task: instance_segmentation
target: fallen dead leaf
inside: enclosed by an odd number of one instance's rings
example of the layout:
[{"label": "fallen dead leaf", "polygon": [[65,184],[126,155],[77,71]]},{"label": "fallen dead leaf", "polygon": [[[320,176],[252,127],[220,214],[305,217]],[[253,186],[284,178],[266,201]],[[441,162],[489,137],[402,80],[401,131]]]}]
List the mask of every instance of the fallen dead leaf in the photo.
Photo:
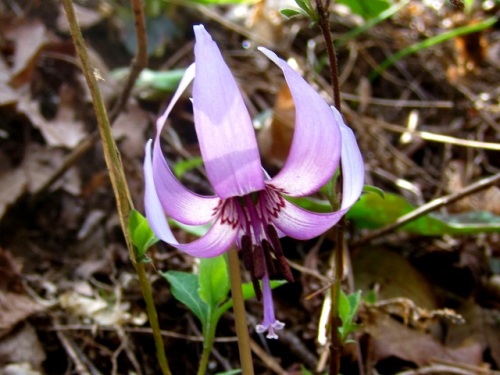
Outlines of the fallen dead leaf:
[{"label": "fallen dead leaf", "polygon": [[10,168],[8,159],[0,151],[0,221],[9,206],[16,202],[19,197],[26,191],[27,185],[27,178],[24,172],[21,168]]},{"label": "fallen dead leaf", "polygon": [[40,20],[34,19],[32,20],[26,19],[11,25],[10,29],[5,32],[5,38],[13,42],[14,46],[13,64],[11,72],[10,84],[14,87],[18,87],[31,80],[35,68],[38,55],[48,40],[47,31],[44,25]]},{"label": "fallen dead leaf", "polygon": [[381,247],[365,247],[358,253],[353,256],[353,273],[355,277],[355,287],[364,291],[372,290],[377,285],[378,300],[384,300],[403,297],[412,301],[419,307],[429,310],[434,310],[438,308],[437,301],[431,285],[427,279],[419,272],[403,257],[397,253]]},{"label": "fallen dead leaf", "polygon": [[257,137],[261,154],[263,158],[266,162],[278,167],[282,167],[289,153],[293,136],[295,121],[295,106],[289,89],[287,85],[283,84],[279,91],[275,104],[271,121],[263,126]]},{"label": "fallen dead leaf", "polygon": [[472,300],[469,300],[460,307],[459,311],[463,316],[465,320],[465,324],[461,325],[454,325],[449,327],[446,339],[446,345],[453,348],[463,346],[471,342],[477,343],[480,347],[482,352],[489,351],[497,366],[500,366],[500,314],[498,310],[490,309],[486,309],[480,306]]},{"label": "fallen dead leaf", "polygon": [[60,100],[56,117],[52,120],[48,120],[39,112],[39,103],[27,97],[23,96],[18,103],[18,111],[24,114],[29,118],[33,125],[39,129],[48,145],[54,147],[65,147],[71,149],[80,143],[88,134],[84,131],[83,123],[75,118],[75,110],[76,106],[73,89],[68,85],[61,85],[59,96]]},{"label": "fallen dead leaf", "polygon": [[29,324],[25,324],[19,328],[0,340],[0,369],[6,365],[19,364],[29,364],[29,368],[34,371],[41,371],[43,362],[47,356],[39,340],[35,329]]},{"label": "fallen dead leaf", "polygon": [[60,305],[66,311],[83,319],[88,319],[97,324],[105,326],[114,325],[122,325],[128,323],[135,323],[139,322],[144,323],[145,317],[134,316],[128,312],[130,305],[127,303],[120,303],[118,302],[113,304],[105,300],[99,296],[86,296],[74,291],[70,291],[60,296]]},{"label": "fallen dead leaf", "polygon": [[145,134],[149,118],[146,112],[140,108],[137,104],[132,104],[127,107],[127,112],[122,112],[113,125],[112,132],[114,138],[119,140],[124,150],[126,150],[127,156],[131,158],[140,157],[144,154]]},{"label": "fallen dead leaf", "polygon": [[[46,147],[33,143],[27,147],[25,159],[23,161],[22,168],[28,182],[28,191],[33,194],[37,193],[56,169],[61,166],[64,160],[64,150]],[[75,195],[79,195],[81,191],[81,181],[78,174],[74,168],[70,168],[52,187],[52,189],[61,188],[70,194]]]},{"label": "fallen dead leaf", "polygon": [[431,364],[433,360],[439,359],[458,362],[464,364],[478,366],[482,364],[482,347],[481,343],[474,340],[470,340],[454,348],[449,348],[445,346],[430,334],[417,330],[411,328],[397,321],[385,313],[377,310],[368,308],[360,311],[360,315],[363,325],[363,331],[371,335],[374,361],[379,361],[391,357],[396,357],[415,364],[419,366],[423,366]]}]

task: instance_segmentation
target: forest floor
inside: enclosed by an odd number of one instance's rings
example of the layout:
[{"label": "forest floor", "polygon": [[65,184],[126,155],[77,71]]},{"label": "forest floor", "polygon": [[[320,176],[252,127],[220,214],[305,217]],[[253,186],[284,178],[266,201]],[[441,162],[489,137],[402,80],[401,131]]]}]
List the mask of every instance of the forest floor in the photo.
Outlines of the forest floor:
[{"label": "forest floor", "polygon": [[[331,28],[337,47],[343,115],[357,136],[366,167],[365,182],[386,192],[385,199],[372,192],[366,193],[349,217],[345,291],[363,291],[356,321],[360,326],[342,352],[342,374],[500,374],[500,88],[500,30],[498,26],[499,2],[477,2],[469,12],[458,8],[458,2],[425,2],[411,0],[384,21],[349,39],[347,33],[365,24],[365,20],[345,6],[332,5]],[[159,374],[154,345],[136,275],[128,256],[105,163],[89,92],[79,65],[61,3],[54,0],[3,0],[0,4],[0,374]],[[293,132],[294,107],[279,72],[255,48],[261,44],[294,63],[308,82],[333,104],[325,45],[319,28],[304,18],[285,19],[277,10],[289,3],[270,0],[251,5],[208,6],[192,2],[148,2],[147,22],[150,80],[142,75],[113,124],[135,207],[143,213],[143,162],[145,141],[154,135],[154,121],[168,103],[179,77],[155,75],[187,67],[193,60],[193,25],[203,23],[216,41],[239,84],[251,115],[255,118],[262,161],[273,174],[284,164]],[[329,232],[319,238],[304,242],[283,238],[282,245],[297,280],[274,290],[277,317],[287,324],[278,340],[267,340],[252,329],[262,313],[260,303],[252,298],[246,303],[256,374],[324,374],[328,369],[328,342],[322,341],[319,321],[331,278],[335,237]],[[76,1],[76,9],[106,103],[111,108],[124,84],[123,69],[129,66],[135,54],[134,19],[126,1]],[[157,272],[171,270],[193,272],[197,265],[193,258],[161,243],[149,253],[153,263],[146,265],[173,374],[195,374],[202,349],[200,326],[195,316],[171,295],[168,282]],[[199,156],[189,99],[186,94],[173,110],[164,139],[166,156],[174,163]],[[213,374],[240,368],[232,312],[223,315],[207,373]],[[478,24],[498,17],[480,32],[459,36],[419,50],[399,60],[376,77],[371,76],[378,64],[409,46],[463,26]],[[438,205],[410,225],[377,232],[411,210],[456,194],[463,198]],[[199,193],[212,192],[200,167],[186,170],[182,182]],[[175,234],[186,240],[193,239],[179,228]],[[482,181],[482,185],[470,193],[467,189]]]}]

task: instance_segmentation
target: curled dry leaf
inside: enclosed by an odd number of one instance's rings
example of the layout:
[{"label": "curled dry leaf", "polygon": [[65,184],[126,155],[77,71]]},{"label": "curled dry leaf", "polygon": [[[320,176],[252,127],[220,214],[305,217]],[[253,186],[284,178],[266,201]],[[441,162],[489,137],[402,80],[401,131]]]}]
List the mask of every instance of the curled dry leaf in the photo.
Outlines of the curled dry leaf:
[{"label": "curled dry leaf", "polygon": [[19,98],[18,107],[18,111],[25,114],[31,120],[32,124],[40,130],[48,145],[54,147],[62,147],[73,148],[81,142],[87,135],[84,130],[83,123],[75,118],[75,110],[76,106],[73,88],[63,84],[60,90],[60,101],[56,116],[53,120],[47,120],[40,112],[38,103],[24,96]]},{"label": "curled dry leaf", "polygon": [[12,41],[14,45],[13,65],[12,65],[10,83],[12,87],[18,87],[29,81],[30,81],[36,66],[38,55],[48,40],[47,31],[44,25],[40,20],[31,20],[25,19],[24,21],[13,24],[5,34],[6,39]]},{"label": "curled dry leaf", "polygon": [[272,117],[264,123],[263,127],[258,134],[257,138],[260,152],[265,162],[277,167],[282,167],[289,153],[294,132],[295,114],[295,106],[289,89],[287,85],[283,84],[280,89],[275,103]]},{"label": "curled dry leaf", "polygon": [[114,325],[123,325],[128,323],[137,324],[142,324],[146,321],[145,314],[132,315],[129,311],[131,304],[118,302],[114,303],[105,300],[99,296],[86,296],[74,291],[70,291],[60,296],[60,306],[69,313],[86,320],[90,319],[94,323],[105,326]]}]

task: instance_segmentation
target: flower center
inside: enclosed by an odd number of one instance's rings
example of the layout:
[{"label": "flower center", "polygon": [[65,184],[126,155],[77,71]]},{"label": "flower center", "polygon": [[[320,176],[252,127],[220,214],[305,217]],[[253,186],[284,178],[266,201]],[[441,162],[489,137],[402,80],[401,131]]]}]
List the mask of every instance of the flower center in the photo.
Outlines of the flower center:
[{"label": "flower center", "polygon": [[[290,282],[294,281],[289,265],[284,256],[277,231],[272,222],[272,218],[278,216],[281,209],[284,205],[283,199],[279,193],[268,186],[266,189],[229,200],[225,204],[231,204],[232,208],[228,210],[237,215],[237,221],[241,235],[238,240],[245,268],[249,271],[258,300],[262,299],[262,292],[259,281],[263,279],[266,274],[269,278],[284,279]],[[228,223],[234,223],[234,220],[227,220]]]}]

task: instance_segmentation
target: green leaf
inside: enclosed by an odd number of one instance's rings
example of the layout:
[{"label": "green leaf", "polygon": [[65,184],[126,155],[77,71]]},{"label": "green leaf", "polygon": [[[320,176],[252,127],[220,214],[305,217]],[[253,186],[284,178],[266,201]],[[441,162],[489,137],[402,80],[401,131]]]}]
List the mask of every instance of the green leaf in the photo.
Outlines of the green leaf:
[{"label": "green leaf", "polygon": [[385,192],[381,189],[375,186],[369,185],[364,185],[363,188],[363,192],[366,193],[374,193],[378,194],[381,198],[384,198],[385,196]]},{"label": "green leaf", "polygon": [[350,317],[351,321],[353,319],[359,307],[359,306],[361,299],[361,290],[356,291],[358,292],[351,293],[351,294],[347,296],[349,302],[351,314]]},{"label": "green leaf", "polygon": [[339,304],[339,317],[341,318],[343,325],[349,321],[350,320],[351,310],[349,301],[347,296],[341,289],[340,293]]},{"label": "green leaf", "polygon": [[132,242],[136,248],[138,260],[143,261],[146,251],[154,244],[160,240],[156,237],[151,229],[147,220],[142,214],[135,210],[131,210],[129,218],[129,231],[131,238]]},{"label": "green leaf", "polygon": [[177,162],[173,167],[173,171],[175,175],[178,179],[181,179],[185,173],[193,169],[202,165],[203,161],[201,157],[195,157],[193,158]]},{"label": "green leaf", "polygon": [[350,9],[352,13],[359,15],[366,20],[377,16],[391,6],[390,1],[386,0],[337,0],[336,2],[339,4],[344,4]]},{"label": "green leaf", "polygon": [[242,370],[240,369],[233,369],[235,370],[231,370],[223,372],[221,372],[214,375],[233,375],[242,373]]},{"label": "green leaf", "polygon": [[205,5],[219,5],[238,4],[252,4],[257,2],[259,0],[185,0],[188,2],[200,4]]},{"label": "green leaf", "polygon": [[[185,72],[185,69],[177,69],[166,71],[156,71],[148,69],[143,69],[135,83],[134,88],[138,91],[141,98],[153,99],[158,98],[160,99],[166,96],[166,94],[173,92],[178,86]],[[129,72],[129,68],[120,68],[115,70],[111,73],[112,77],[118,80],[121,80],[128,76]]]},{"label": "green leaf", "polygon": [[361,298],[361,291],[358,291],[347,296],[342,290],[341,292],[339,302],[339,315],[342,321],[342,326],[338,328],[343,340],[345,340],[350,333],[356,331],[359,327],[357,324],[352,322],[358,309]]},{"label": "green leaf", "polygon": [[381,73],[401,59],[407,56],[417,52],[431,47],[457,37],[463,35],[475,33],[494,26],[498,21],[498,17],[494,16],[483,20],[483,21],[459,27],[437,35],[411,45],[410,46],[399,51],[389,57],[376,67],[373,69],[368,78],[371,81],[377,78]]},{"label": "green leaf", "polygon": [[281,9],[280,12],[283,15],[288,18],[291,18],[299,16],[309,16],[304,12],[300,10],[292,9],[285,8],[287,9]]},{"label": "green leaf", "polygon": [[[242,283],[242,289],[243,299],[246,300],[255,297],[255,291],[252,283]],[[231,298],[217,309],[217,317],[219,317],[225,312],[233,306],[233,302],[232,298]],[[287,283],[285,280],[271,280],[270,283],[271,289],[274,289],[278,287]]]},{"label": "green leaf", "polygon": [[213,258],[204,258],[200,259],[199,280],[199,285],[200,285],[198,293],[200,298],[206,303],[214,309],[221,303],[226,300],[230,288],[228,272],[224,254]]},{"label": "green leaf", "polygon": [[208,322],[208,305],[198,296],[199,284],[198,275],[184,272],[173,271],[161,272],[160,273],[171,285],[171,290],[174,297],[189,308],[200,320],[204,327]]},{"label": "green leaf", "polygon": [[[401,227],[399,230],[426,236],[456,235],[460,235],[484,233],[500,233],[500,217],[487,212],[469,212],[471,213],[456,215],[425,215]],[[393,223],[400,217],[414,210],[416,208],[403,198],[395,194],[385,193],[385,198],[380,197],[379,194],[369,193],[361,196],[357,203],[351,208],[347,214],[347,219],[353,222],[358,228],[377,229]]]}]

